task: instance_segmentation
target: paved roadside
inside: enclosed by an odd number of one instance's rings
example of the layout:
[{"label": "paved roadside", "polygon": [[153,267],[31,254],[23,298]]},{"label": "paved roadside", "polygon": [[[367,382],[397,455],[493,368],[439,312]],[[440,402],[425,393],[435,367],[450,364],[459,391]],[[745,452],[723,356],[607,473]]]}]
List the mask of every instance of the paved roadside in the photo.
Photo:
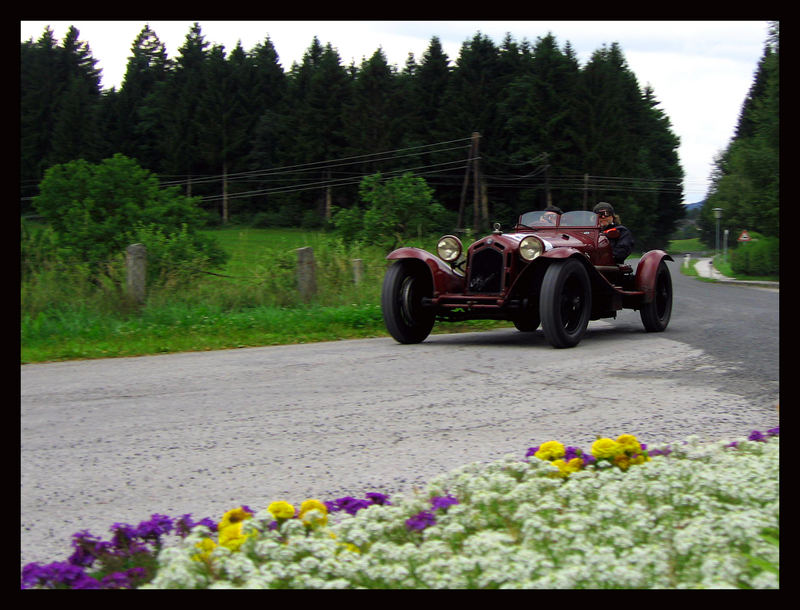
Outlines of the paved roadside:
[{"label": "paved roadside", "polygon": [[[779,289],[779,282],[775,281],[761,281],[739,280],[726,276],[721,273],[714,267],[712,258],[696,258],[695,268],[700,276],[722,282],[749,285],[768,288]],[[683,257],[677,258],[676,262],[680,262],[683,265],[688,265],[690,259],[690,255],[684,255]]]}]

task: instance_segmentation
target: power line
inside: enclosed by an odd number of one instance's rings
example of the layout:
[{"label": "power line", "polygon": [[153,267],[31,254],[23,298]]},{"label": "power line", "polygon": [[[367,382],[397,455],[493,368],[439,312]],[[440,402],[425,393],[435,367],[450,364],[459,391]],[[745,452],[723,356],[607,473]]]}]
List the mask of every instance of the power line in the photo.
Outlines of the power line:
[{"label": "power line", "polygon": [[[463,139],[445,141],[429,144],[340,158],[272,168],[246,171],[227,175],[228,180],[244,177],[263,177],[273,175],[286,175],[313,170],[332,168],[371,162],[378,162],[423,154],[431,154],[463,149],[463,146],[449,146],[445,148],[434,148],[456,143],[469,141],[468,137]],[[188,183],[197,184],[217,181],[227,176],[222,174],[201,176],[185,180],[179,180],[162,182],[163,186],[179,185]]]}]

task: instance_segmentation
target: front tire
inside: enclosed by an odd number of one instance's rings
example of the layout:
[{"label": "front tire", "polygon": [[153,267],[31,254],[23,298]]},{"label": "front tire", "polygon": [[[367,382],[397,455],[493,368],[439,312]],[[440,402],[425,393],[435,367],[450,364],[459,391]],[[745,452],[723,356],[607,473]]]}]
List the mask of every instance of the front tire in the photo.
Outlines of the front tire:
[{"label": "front tire", "polygon": [[644,327],[647,332],[662,332],[667,328],[671,315],[673,291],[670,272],[663,259],[659,264],[656,274],[654,286],[654,292],[652,301],[643,305],[640,310],[640,316]]},{"label": "front tire", "polygon": [[542,329],[547,340],[553,347],[560,348],[574,347],[580,342],[586,330],[591,315],[592,301],[591,283],[587,271],[578,260],[568,260],[564,262],[553,262],[546,270],[542,283],[540,294],[540,309]]},{"label": "front tire", "polygon": [[422,305],[422,297],[431,297],[433,291],[431,275],[422,265],[414,261],[403,261],[395,262],[388,270],[383,281],[381,299],[383,318],[388,331],[396,341],[405,344],[421,343],[430,333],[435,321],[435,313],[431,310],[425,310]]}]

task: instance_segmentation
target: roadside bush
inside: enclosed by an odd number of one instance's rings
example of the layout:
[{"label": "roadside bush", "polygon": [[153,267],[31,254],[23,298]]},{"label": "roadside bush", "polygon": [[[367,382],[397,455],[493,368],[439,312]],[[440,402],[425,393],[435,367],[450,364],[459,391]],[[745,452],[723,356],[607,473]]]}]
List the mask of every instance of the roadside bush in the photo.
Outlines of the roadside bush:
[{"label": "roadside bush", "polygon": [[731,269],[738,274],[756,276],[777,275],[779,271],[779,239],[774,237],[761,237],[754,241],[740,244],[731,254]]},{"label": "roadside bush", "polygon": [[368,205],[365,209],[355,208],[337,210],[333,216],[332,222],[341,236],[349,242],[358,241],[382,247],[387,251],[394,249],[402,242],[440,229],[447,224],[449,214],[445,208],[433,198],[434,192],[427,184],[424,179],[408,173],[386,180],[378,173],[364,178],[359,187],[359,198]]},{"label": "roadside bush", "polygon": [[21,218],[20,249],[21,278],[25,279],[58,257],[57,250],[57,236],[51,227],[34,227],[23,218]]},{"label": "roadside bush", "polygon": [[[136,243],[138,234],[167,237],[185,246],[191,242],[191,247],[182,249],[196,262],[198,251],[209,264],[218,264],[224,261],[224,254],[208,240],[199,238],[195,233],[202,225],[204,213],[198,204],[198,199],[183,196],[176,187],[162,189],[156,176],[139,166],[136,161],[119,154],[93,165],[81,159],[54,166],[48,169],[40,185],[40,193],[33,201],[38,212],[52,229],[60,257],[90,264],[98,272],[104,263],[114,259],[132,243]],[[159,249],[158,240],[149,244],[140,239],[148,248]],[[181,253],[181,248],[174,247],[173,254]]]}]

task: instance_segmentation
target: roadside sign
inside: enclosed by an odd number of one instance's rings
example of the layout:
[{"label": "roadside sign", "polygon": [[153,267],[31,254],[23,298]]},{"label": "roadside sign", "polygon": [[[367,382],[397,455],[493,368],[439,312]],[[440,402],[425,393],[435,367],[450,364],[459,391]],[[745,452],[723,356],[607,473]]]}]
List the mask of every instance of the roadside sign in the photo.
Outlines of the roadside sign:
[{"label": "roadside sign", "polygon": [[737,239],[738,242],[746,242],[751,241],[751,238],[747,230],[743,230],[739,237]]}]

